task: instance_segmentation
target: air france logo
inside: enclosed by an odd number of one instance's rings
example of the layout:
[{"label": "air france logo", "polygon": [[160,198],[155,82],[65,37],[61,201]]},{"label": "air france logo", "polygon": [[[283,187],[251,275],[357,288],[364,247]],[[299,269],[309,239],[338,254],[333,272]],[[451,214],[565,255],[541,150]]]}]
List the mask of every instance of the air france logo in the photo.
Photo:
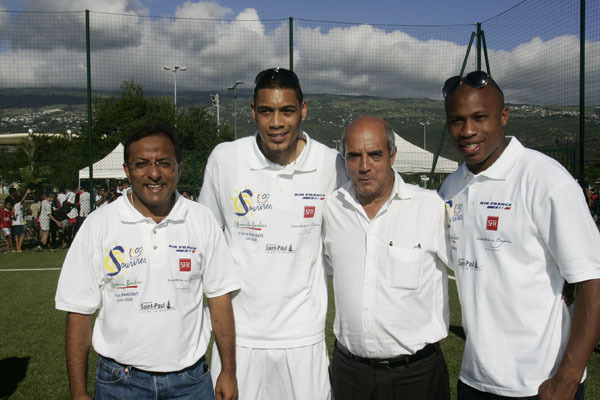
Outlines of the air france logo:
[{"label": "air france logo", "polygon": [[487,219],[486,226],[486,230],[490,230],[497,231],[498,229],[499,216],[488,216]]},{"label": "air france logo", "polygon": [[179,261],[179,268],[180,272],[190,272],[191,270],[191,259],[187,258],[180,258]]},{"label": "air france logo", "polygon": [[270,194],[266,193],[254,195],[250,189],[245,189],[237,194],[236,196],[232,197],[234,211],[235,215],[242,217],[247,215],[247,214],[268,209],[272,209],[272,205],[270,203]]},{"label": "air france logo", "polygon": [[122,270],[122,266],[125,262],[125,251],[123,247],[119,245],[117,245],[111,249],[106,257],[105,256],[104,263],[105,268],[108,272],[107,275],[111,277],[117,275]]},{"label": "air france logo", "polygon": [[315,206],[305,206],[304,209],[304,218],[313,218],[315,214]]},{"label": "air france logo", "polygon": [[512,206],[512,203],[508,202],[501,202],[489,201],[491,202],[486,201],[482,201],[478,204],[485,207],[488,209],[509,210],[511,210]]}]

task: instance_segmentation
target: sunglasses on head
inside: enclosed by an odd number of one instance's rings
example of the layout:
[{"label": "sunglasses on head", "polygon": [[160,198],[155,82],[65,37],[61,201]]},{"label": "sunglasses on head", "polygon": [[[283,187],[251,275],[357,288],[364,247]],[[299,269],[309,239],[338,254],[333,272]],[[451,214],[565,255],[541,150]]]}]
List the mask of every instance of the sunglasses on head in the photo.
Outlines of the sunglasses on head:
[{"label": "sunglasses on head", "polygon": [[474,88],[481,89],[490,84],[494,86],[503,94],[502,90],[499,87],[494,81],[490,75],[483,71],[474,71],[461,78],[461,76],[454,76],[446,80],[443,86],[442,91],[445,100],[453,94],[453,93],[463,82]]},{"label": "sunglasses on head", "polygon": [[281,81],[290,83],[295,86],[299,86],[299,81],[297,75],[292,71],[287,69],[281,68],[270,68],[259,73],[256,77],[254,82],[257,87],[261,83],[267,83],[272,81],[276,78],[280,79]]}]

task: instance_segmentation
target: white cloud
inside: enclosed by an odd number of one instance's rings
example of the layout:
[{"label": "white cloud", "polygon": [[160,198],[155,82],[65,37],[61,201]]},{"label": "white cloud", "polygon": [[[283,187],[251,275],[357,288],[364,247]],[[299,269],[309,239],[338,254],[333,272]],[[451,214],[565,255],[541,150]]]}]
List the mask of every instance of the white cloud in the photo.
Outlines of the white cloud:
[{"label": "white cloud", "polygon": [[187,1],[175,9],[175,17],[180,18],[216,19],[220,19],[228,17],[233,11],[229,8],[221,6],[214,2],[197,2]]}]

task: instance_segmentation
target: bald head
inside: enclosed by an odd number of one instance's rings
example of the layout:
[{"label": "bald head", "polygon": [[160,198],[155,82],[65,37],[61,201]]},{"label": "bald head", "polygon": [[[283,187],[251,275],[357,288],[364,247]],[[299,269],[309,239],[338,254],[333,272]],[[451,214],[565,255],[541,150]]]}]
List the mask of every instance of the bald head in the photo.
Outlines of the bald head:
[{"label": "bald head", "polygon": [[346,152],[346,138],[349,131],[355,129],[360,131],[371,130],[383,130],[385,133],[388,150],[388,154],[392,155],[396,150],[394,133],[391,127],[384,119],[373,116],[363,116],[352,121],[343,131],[341,141],[341,153],[345,158]]}]

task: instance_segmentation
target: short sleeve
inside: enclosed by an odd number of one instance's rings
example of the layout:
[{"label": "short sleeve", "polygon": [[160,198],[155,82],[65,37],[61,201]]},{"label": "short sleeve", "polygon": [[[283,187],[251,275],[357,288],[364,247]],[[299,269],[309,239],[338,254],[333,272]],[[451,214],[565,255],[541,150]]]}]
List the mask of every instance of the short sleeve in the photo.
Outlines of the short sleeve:
[{"label": "short sleeve", "polygon": [[56,309],[70,312],[74,312],[84,314],[92,314],[100,307],[102,299],[99,281],[94,272],[94,261],[92,255],[92,250],[88,241],[89,229],[90,223],[84,223],[75,238],[70,248],[64,261],[59,279],[55,301]]}]

